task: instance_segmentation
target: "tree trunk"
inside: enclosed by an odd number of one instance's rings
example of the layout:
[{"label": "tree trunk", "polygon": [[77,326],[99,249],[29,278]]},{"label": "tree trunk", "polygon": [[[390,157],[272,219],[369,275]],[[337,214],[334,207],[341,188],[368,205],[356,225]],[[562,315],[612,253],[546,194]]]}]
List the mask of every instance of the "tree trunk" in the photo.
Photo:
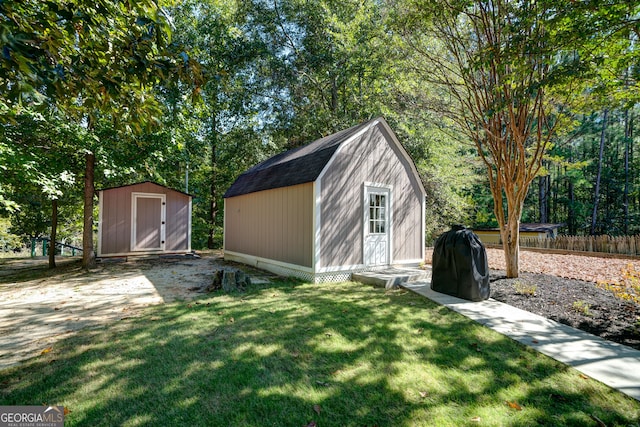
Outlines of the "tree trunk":
[{"label": "tree trunk", "polygon": [[50,238],[49,259],[48,257],[49,264],[49,268],[52,269],[56,268],[55,256],[56,250],[57,229],[58,217],[58,204],[56,199],[52,199],[52,210],[51,229]]},{"label": "tree trunk", "polygon": [[623,231],[625,235],[629,235],[629,165],[630,143],[630,129],[629,110],[627,107],[624,114],[624,173],[625,181],[623,195],[623,202],[624,218]]},{"label": "tree trunk", "polygon": [[506,276],[509,278],[515,278],[519,277],[519,228],[520,222],[519,218],[512,218],[510,214],[508,222],[503,228],[505,230],[503,238],[503,248],[505,256],[506,266]]},{"label": "tree trunk", "polygon": [[[490,186],[494,202],[494,214],[499,225],[506,266],[506,274],[508,278],[515,278],[519,277],[519,228],[523,205],[523,201],[519,201],[519,197],[509,190],[509,186],[505,186],[498,173],[494,173],[489,167]],[[506,198],[507,210],[504,209],[504,199]],[[502,197],[504,192],[506,197]]]},{"label": "tree trunk", "polygon": [[517,198],[512,196],[507,198],[507,208],[508,216],[505,217],[504,209],[501,213],[502,218],[501,235],[502,243],[505,256],[506,268],[506,276],[509,278],[515,278],[519,277],[519,233],[520,221],[522,212],[523,202],[518,202]]},{"label": "tree trunk", "polygon": [[[566,165],[564,170],[567,182],[567,196],[569,201],[568,208],[567,217],[568,229],[569,235],[577,235],[576,229],[575,210],[575,206],[574,185],[571,177],[567,174],[567,170]],[[570,145],[569,150],[569,163],[572,164],[574,159],[573,158],[573,149]]]},{"label": "tree trunk", "polygon": [[575,206],[574,185],[570,178],[568,178],[568,197],[569,201],[568,212],[568,221],[567,219],[568,226],[568,230],[570,235],[576,235],[577,233],[576,227],[575,212]]},{"label": "tree trunk", "polygon": [[595,185],[594,194],[594,201],[590,231],[590,235],[595,235],[596,231],[597,217],[600,187],[602,171],[603,157],[605,141],[607,123],[608,113],[608,109],[605,109],[603,113],[603,121],[600,142],[598,162],[598,167]]},{"label": "tree trunk", "polygon": [[539,223],[549,223],[549,175],[548,175],[538,177],[539,203]]},{"label": "tree trunk", "polygon": [[210,250],[215,248],[214,237],[215,239],[215,228],[217,212],[217,172],[216,174],[217,166],[217,130],[215,116],[212,120],[211,139],[211,156],[210,160],[211,164],[211,182],[210,189],[209,224],[209,229],[207,246]]},{"label": "tree trunk", "polygon": [[83,251],[82,268],[87,269],[95,267],[95,258],[93,240],[93,213],[94,183],[95,154],[86,152],[85,157],[84,195],[84,213],[83,236]]}]

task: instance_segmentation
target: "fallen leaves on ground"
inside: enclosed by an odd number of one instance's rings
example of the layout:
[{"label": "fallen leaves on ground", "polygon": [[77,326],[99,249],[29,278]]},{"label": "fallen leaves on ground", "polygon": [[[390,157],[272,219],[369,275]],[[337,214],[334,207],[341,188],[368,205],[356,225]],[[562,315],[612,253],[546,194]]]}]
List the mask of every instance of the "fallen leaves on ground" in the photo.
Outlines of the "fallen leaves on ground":
[{"label": "fallen leaves on ground", "polygon": [[[640,260],[634,260],[619,258],[605,258],[601,257],[567,254],[552,254],[525,250],[521,248],[519,263],[520,271],[525,272],[547,274],[565,278],[587,281],[596,283],[600,281],[611,282],[620,282],[623,278],[623,274],[628,264],[632,264],[636,270],[640,270]],[[506,266],[503,249],[487,248],[486,250],[489,267],[495,270],[505,270]],[[430,265],[432,258],[432,249],[426,252],[425,260]]]},{"label": "fallen leaves on ground", "polygon": [[481,421],[481,417],[477,416],[472,418],[469,420],[472,422],[479,422]]},{"label": "fallen leaves on ground", "polygon": [[321,412],[321,408],[320,405],[316,404],[314,406],[313,404],[313,409],[319,416]]},{"label": "fallen leaves on ground", "polygon": [[52,351],[53,347],[50,347],[46,348],[41,351],[41,355],[47,354],[48,353]]},{"label": "fallen leaves on ground", "polygon": [[[549,254],[531,251],[521,250],[519,262],[520,271],[534,273],[539,273],[592,282],[605,281],[619,282],[627,265],[630,263],[640,269],[640,261],[627,259],[595,257],[589,256],[565,254]],[[490,269],[505,270],[506,266],[504,257],[504,253],[501,249],[487,248],[487,256]]]},{"label": "fallen leaves on ground", "polygon": [[524,409],[516,402],[512,402],[508,401],[506,402],[509,407],[518,411],[520,411]]}]

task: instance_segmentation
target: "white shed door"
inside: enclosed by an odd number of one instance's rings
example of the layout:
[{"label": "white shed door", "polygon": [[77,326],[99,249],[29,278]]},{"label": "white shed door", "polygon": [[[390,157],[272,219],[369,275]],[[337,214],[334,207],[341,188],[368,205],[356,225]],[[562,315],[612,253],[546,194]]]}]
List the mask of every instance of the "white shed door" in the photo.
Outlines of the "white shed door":
[{"label": "white shed door", "polygon": [[166,200],[164,194],[132,193],[132,233],[131,246],[133,251],[165,250],[165,230]]},{"label": "white shed door", "polygon": [[374,187],[365,187],[364,238],[364,263],[368,266],[385,265],[389,264],[390,228],[389,216],[390,194],[389,189]]}]

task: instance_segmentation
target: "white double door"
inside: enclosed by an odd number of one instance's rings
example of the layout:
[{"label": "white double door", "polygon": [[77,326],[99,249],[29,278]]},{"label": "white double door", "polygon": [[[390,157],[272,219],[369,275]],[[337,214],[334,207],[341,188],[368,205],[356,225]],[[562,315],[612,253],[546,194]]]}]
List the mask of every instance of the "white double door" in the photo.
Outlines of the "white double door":
[{"label": "white double door", "polygon": [[390,261],[390,206],[391,192],[389,188],[373,186],[365,186],[364,209],[364,263],[368,266],[373,266],[388,265]]}]

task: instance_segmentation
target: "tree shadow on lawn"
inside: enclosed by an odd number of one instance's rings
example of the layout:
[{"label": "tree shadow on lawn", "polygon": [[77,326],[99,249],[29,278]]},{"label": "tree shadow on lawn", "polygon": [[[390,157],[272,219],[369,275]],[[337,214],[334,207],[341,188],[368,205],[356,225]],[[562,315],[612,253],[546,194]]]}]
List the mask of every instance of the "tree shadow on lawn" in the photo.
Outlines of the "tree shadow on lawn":
[{"label": "tree shadow on lawn", "polygon": [[47,260],[40,257],[37,258],[23,258],[9,260],[13,262],[0,263],[0,267],[2,271],[0,274],[0,285],[9,284],[17,284],[37,279],[48,279],[70,274],[79,275],[86,274],[81,265],[82,259],[77,257],[69,258],[65,258],[56,257],[57,268],[53,269],[49,269]]},{"label": "tree shadow on lawn", "polygon": [[[592,414],[609,425],[632,425],[637,422],[640,404],[594,381],[580,378],[578,373],[423,298],[403,291],[389,292],[357,284],[309,285],[293,281],[252,287],[247,293],[229,295],[218,293],[191,303],[177,303],[151,308],[143,316],[125,320],[101,330],[85,331],[56,345],[54,350],[17,368],[0,371],[1,405],[62,404],[71,410],[64,425],[153,425],[304,426],[315,421],[321,426],[477,425],[473,417],[480,417],[485,425],[593,425]],[[524,410],[511,409],[506,402],[517,402]]]}]

